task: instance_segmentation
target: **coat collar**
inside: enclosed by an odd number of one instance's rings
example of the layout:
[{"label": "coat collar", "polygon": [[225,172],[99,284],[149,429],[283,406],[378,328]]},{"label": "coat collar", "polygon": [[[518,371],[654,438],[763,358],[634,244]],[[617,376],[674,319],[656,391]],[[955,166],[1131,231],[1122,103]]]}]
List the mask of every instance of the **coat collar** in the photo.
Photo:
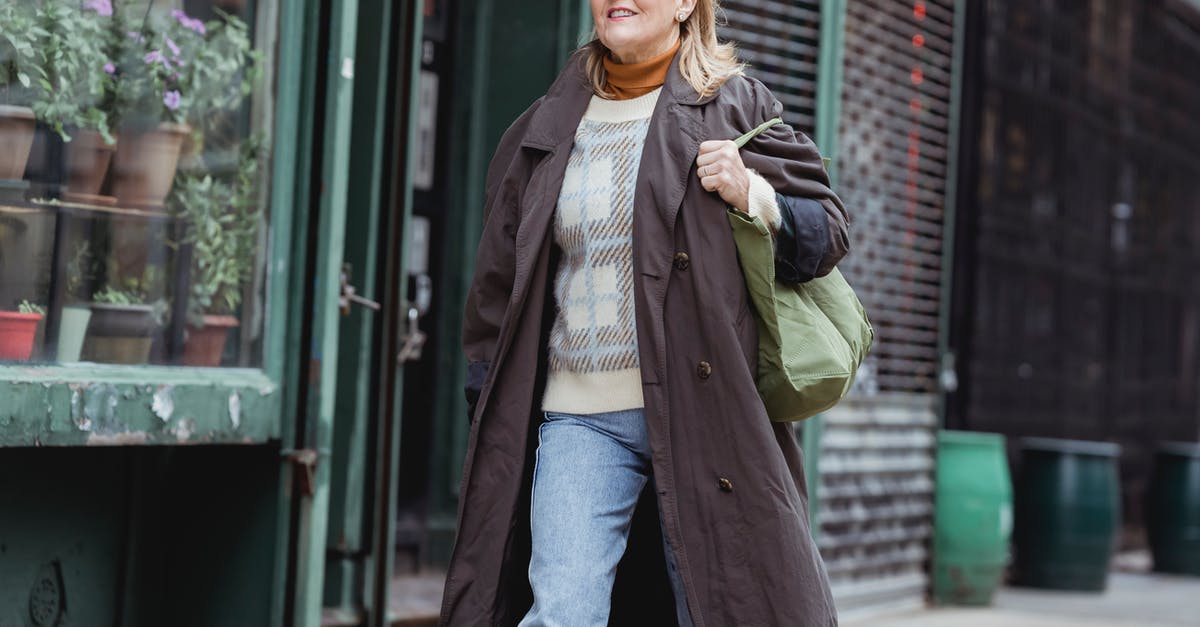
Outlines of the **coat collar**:
[{"label": "coat collar", "polygon": [[[531,120],[530,128],[521,145],[550,151],[573,140],[576,131],[594,93],[586,72],[589,50],[585,48],[574,53],[550,88]],[[715,93],[702,97],[683,77],[679,70],[679,58],[677,54],[671,64],[656,111],[671,111],[676,104],[694,107],[706,104],[715,98]]]}]

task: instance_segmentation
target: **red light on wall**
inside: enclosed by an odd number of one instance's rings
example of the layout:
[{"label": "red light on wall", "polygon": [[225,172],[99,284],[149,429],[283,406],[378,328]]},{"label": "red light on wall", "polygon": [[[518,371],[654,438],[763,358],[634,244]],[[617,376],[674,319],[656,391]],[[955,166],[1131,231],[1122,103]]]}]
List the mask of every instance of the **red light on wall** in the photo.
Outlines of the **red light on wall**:
[{"label": "red light on wall", "polygon": [[926,15],[926,6],[925,2],[915,2],[913,6],[913,10],[914,16],[916,20],[920,21],[924,19]]},{"label": "red light on wall", "polygon": [[923,81],[923,71],[918,67],[913,68],[910,74],[910,78],[911,82],[915,85],[920,85]]},{"label": "red light on wall", "polygon": [[914,47],[918,48],[922,48],[925,43],[925,39],[923,35],[919,33],[912,36],[912,43]]},{"label": "red light on wall", "polygon": [[910,99],[910,110],[914,113],[918,113],[923,109],[922,105],[921,100],[917,98]]}]

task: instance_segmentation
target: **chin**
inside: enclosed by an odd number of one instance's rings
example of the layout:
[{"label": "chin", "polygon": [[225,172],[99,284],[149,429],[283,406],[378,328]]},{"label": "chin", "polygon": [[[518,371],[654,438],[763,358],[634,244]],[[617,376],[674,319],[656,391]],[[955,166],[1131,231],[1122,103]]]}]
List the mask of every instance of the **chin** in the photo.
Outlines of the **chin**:
[{"label": "chin", "polygon": [[616,57],[620,57],[623,51],[626,54],[640,49],[642,43],[636,39],[628,37],[608,37],[606,41],[602,41],[606,48]]}]

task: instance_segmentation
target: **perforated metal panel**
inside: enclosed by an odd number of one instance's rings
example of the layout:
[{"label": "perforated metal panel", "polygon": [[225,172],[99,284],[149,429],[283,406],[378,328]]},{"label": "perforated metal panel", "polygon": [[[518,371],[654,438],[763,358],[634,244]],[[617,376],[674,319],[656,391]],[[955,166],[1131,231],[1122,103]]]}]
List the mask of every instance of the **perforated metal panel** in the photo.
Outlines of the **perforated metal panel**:
[{"label": "perforated metal panel", "polygon": [[870,371],[882,391],[936,392],[937,349],[943,206],[945,198],[953,38],[953,2],[897,2],[893,0],[848,1],[846,20],[842,106],[839,134],[839,193],[852,212],[852,253],[840,267],[858,293],[875,326],[876,339],[869,362]]},{"label": "perforated metal panel", "polygon": [[797,129],[811,135],[814,129],[817,69],[820,23],[819,2],[815,0],[789,2],[775,0],[731,1],[723,2],[725,23],[719,30],[720,40],[736,42],[741,59],[750,65],[748,74],[762,81],[783,104],[785,121]]},{"label": "perforated metal panel", "polygon": [[928,582],[929,541],[932,536],[940,284],[941,280],[943,211],[947,187],[952,62],[954,34],[953,2],[898,2],[894,0],[849,0],[846,6],[837,189],[851,213],[852,251],[839,266],[862,300],[876,330],[875,344],[852,397],[825,415],[820,457],[819,542],[842,617],[923,605]]}]

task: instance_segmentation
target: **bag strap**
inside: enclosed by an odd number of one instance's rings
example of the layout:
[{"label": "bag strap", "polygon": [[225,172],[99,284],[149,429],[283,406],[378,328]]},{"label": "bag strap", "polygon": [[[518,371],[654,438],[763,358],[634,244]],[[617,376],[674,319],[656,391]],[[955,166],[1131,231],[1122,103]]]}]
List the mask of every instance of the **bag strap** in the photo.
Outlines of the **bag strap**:
[{"label": "bag strap", "polygon": [[[776,117],[763,123],[754,129],[746,133],[734,140],[735,145],[740,149],[747,143],[770,128],[778,124],[783,124],[782,118]],[[824,157],[822,159],[823,166],[828,170],[831,165],[831,159]]]},{"label": "bag strap", "polygon": [[783,120],[779,116],[762,123],[756,128],[744,134],[733,141],[739,149],[751,140],[777,124],[782,124]]}]

